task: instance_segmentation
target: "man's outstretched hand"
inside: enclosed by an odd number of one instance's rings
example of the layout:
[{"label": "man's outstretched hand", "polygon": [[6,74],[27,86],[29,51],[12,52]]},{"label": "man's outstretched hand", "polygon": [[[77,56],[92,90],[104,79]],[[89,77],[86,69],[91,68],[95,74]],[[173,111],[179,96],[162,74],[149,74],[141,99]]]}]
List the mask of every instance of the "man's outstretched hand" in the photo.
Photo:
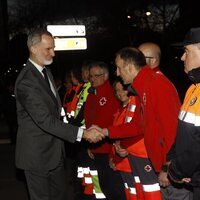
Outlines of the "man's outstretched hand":
[{"label": "man's outstretched hand", "polygon": [[84,130],[83,134],[83,138],[87,141],[91,143],[95,143],[101,141],[104,137],[105,139],[105,135],[102,133],[101,129],[95,127],[91,127],[88,129]]}]

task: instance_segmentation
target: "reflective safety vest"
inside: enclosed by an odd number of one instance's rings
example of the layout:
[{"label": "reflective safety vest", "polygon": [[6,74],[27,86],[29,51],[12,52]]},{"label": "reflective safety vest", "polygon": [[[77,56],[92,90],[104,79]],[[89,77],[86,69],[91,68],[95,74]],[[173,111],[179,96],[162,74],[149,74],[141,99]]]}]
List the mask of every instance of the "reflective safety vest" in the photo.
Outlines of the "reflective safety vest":
[{"label": "reflective safety vest", "polygon": [[195,126],[200,126],[200,96],[199,98],[200,92],[200,84],[194,85],[194,84],[190,86],[190,87],[186,93],[183,105],[182,104],[181,109],[179,115],[179,119],[184,122],[192,124]]},{"label": "reflective safety vest", "polygon": [[[78,100],[77,101],[74,117],[75,120],[76,118],[80,113],[81,109],[83,109],[83,107],[86,101],[87,97],[89,93],[88,94],[88,90],[91,86],[91,83],[90,82],[84,83],[81,90],[77,96]],[[81,117],[82,119],[81,123],[83,127],[85,127],[85,123],[84,116]],[[83,112],[82,115],[84,115]]]},{"label": "reflective safety vest", "polygon": [[[119,111],[115,114],[115,118],[113,124],[113,125],[117,125],[115,126],[125,123],[129,123],[132,121],[136,107],[136,101],[135,96],[130,96],[129,99],[127,106],[125,106],[121,112]],[[136,156],[146,158],[148,157],[147,154],[144,142],[144,138],[141,139],[135,143],[132,144],[125,149],[129,152],[127,153],[129,153]],[[113,160],[115,164],[116,169],[121,171],[130,172],[131,172],[131,168],[129,164],[128,158],[121,158],[114,153],[115,156],[114,156]],[[125,142],[125,140],[120,140],[120,144],[122,147],[123,149],[123,142]],[[113,149],[114,151],[114,146]],[[132,123],[134,123],[133,121]]]},{"label": "reflective safety vest", "polygon": [[81,87],[82,87],[82,83],[80,84],[76,85],[78,86],[73,86],[71,90],[67,92],[66,93],[64,97],[63,106],[67,115],[67,119],[68,118],[74,117],[76,107],[78,99],[78,98],[77,94]]}]

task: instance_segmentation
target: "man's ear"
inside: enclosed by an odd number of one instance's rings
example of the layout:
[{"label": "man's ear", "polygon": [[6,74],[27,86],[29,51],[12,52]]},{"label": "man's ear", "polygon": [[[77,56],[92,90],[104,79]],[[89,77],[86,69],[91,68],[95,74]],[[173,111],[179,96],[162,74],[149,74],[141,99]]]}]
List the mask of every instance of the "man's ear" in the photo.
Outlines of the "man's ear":
[{"label": "man's ear", "polygon": [[154,66],[157,60],[155,57],[154,57],[150,59],[151,67],[153,64]]},{"label": "man's ear", "polygon": [[131,75],[129,76],[136,77],[137,76],[138,70],[133,63],[132,63],[128,65],[128,73]]},{"label": "man's ear", "polygon": [[36,49],[33,45],[30,49],[33,54],[37,53],[36,52]]},{"label": "man's ear", "polygon": [[128,66],[128,72],[131,73],[134,69],[134,64],[129,63]]},{"label": "man's ear", "polygon": [[108,80],[109,78],[109,73],[105,73],[105,80]]}]

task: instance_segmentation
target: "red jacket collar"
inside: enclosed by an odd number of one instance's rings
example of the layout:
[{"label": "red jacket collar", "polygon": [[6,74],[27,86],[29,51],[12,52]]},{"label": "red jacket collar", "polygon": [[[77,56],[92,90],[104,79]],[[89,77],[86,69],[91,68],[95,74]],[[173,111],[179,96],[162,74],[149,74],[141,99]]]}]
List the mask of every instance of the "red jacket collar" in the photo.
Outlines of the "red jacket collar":
[{"label": "red jacket collar", "polygon": [[99,95],[104,93],[105,94],[107,90],[110,92],[111,84],[110,86],[109,80],[107,80],[104,82],[105,83],[95,88],[96,90],[96,94]]},{"label": "red jacket collar", "polygon": [[149,75],[149,73],[156,73],[148,66],[146,65],[143,67],[142,68],[137,75],[133,81],[132,84],[131,84],[133,88],[137,88],[137,86],[141,84],[141,80],[142,81],[148,77]]},{"label": "red jacket collar", "polygon": [[156,72],[160,72],[160,69],[158,65],[157,67],[153,68],[153,71]]}]

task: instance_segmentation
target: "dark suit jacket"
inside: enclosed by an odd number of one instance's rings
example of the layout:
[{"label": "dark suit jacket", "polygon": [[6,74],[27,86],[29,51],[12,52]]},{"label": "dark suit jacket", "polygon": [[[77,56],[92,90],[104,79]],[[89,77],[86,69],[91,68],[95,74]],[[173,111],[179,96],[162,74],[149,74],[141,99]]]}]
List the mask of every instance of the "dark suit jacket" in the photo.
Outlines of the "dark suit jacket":
[{"label": "dark suit jacket", "polygon": [[[60,119],[61,104],[58,93],[56,91],[56,98],[54,95],[45,80],[41,74],[33,64],[29,61],[27,61],[26,67],[22,70],[18,77],[16,81],[15,90],[16,99],[17,103],[18,125],[17,141],[16,146],[16,166],[23,169],[30,170],[50,170],[55,168],[58,164],[64,151],[64,146],[63,139],[73,143],[76,141],[78,131],[78,127],[73,126],[68,124],[64,124]],[[53,78],[49,70],[47,69],[48,76],[56,89]]]}]

